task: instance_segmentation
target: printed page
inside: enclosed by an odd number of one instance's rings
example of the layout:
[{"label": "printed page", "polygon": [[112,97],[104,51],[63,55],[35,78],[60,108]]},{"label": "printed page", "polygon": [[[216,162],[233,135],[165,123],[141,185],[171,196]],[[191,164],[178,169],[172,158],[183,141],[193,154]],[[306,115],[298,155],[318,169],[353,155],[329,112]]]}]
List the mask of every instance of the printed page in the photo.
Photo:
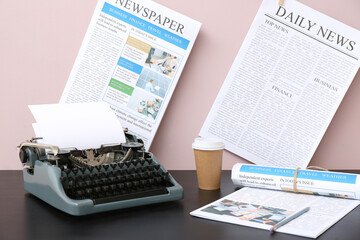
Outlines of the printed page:
[{"label": "printed page", "polygon": [[194,43],[200,28],[200,23],[151,1],[141,0],[99,0],[85,37],[60,101],[62,103],[92,102],[103,101],[109,104],[119,119],[124,128],[128,128],[129,132],[144,140],[146,149],[148,150],[154,137]]},{"label": "printed page", "polygon": [[279,232],[307,237],[315,238],[324,232],[348,213],[360,204],[360,201],[354,200],[299,194],[270,190],[245,187],[225,197],[207,205],[190,213],[191,215],[212,220],[225,222],[252,227],[267,230],[285,218],[306,207],[310,207],[310,210],[297,218],[284,225],[277,230]]},{"label": "printed page", "polygon": [[[296,169],[275,167],[271,167],[255,165],[250,165],[237,163],[232,167],[231,178],[234,185],[241,186],[265,188],[270,189],[297,192],[316,195],[355,199],[360,200],[360,182],[359,175],[346,173],[325,171],[305,170],[298,170],[296,174]],[[296,180],[296,190],[294,190],[294,180]]]},{"label": "printed page", "polygon": [[291,0],[285,1],[284,5],[280,7],[277,0],[268,0],[263,2],[221,89],[200,132],[200,136],[221,138],[225,143],[226,149],[256,164],[295,168],[297,167],[306,168],[346,92],[360,65],[360,32],[310,8],[300,3]]}]

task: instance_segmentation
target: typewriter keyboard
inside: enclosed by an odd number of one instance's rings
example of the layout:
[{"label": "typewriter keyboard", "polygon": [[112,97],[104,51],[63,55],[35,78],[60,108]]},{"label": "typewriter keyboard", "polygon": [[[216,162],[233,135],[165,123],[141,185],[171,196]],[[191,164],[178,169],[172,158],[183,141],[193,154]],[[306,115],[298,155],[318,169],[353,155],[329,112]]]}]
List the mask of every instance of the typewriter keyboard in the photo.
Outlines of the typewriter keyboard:
[{"label": "typewriter keyboard", "polygon": [[166,188],[174,185],[170,181],[169,172],[163,171],[159,164],[155,163],[151,157],[145,159],[134,159],[130,161],[92,166],[69,168],[63,168],[60,179],[65,192],[69,198],[78,200],[85,199],[89,199],[93,200],[94,204],[98,204],[144,197],[165,194],[169,193]]}]

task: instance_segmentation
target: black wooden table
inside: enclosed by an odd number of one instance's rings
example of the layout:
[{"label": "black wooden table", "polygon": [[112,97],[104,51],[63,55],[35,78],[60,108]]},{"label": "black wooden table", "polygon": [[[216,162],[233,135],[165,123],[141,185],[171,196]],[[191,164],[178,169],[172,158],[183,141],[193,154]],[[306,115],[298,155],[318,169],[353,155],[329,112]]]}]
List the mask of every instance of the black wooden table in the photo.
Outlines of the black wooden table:
[{"label": "black wooden table", "polygon": [[[223,171],[221,189],[216,191],[206,191],[197,189],[196,171],[170,171],[174,178],[183,186],[185,196],[183,200],[114,211],[79,217],[71,216],[56,209],[23,190],[22,171],[8,171],[2,170],[0,174],[0,239],[47,239],[54,240],[59,239],[63,240],[76,239],[136,239],[140,240],[163,239],[198,239],[204,239],[209,240],[213,239],[224,240],[229,239],[233,240],[246,239],[307,239],[301,237],[278,233],[272,234],[268,231],[202,219],[190,216],[189,212],[228,194],[237,189],[230,180],[230,171]],[[317,239],[339,239],[344,240],[349,239],[360,240],[360,206],[351,212]]]}]

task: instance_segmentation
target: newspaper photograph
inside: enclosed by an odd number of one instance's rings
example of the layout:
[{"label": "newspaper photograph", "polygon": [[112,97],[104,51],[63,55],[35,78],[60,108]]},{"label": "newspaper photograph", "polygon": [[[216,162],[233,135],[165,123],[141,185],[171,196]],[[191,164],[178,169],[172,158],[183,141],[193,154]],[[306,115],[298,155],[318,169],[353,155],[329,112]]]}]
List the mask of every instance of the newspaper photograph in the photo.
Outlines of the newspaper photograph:
[{"label": "newspaper photograph", "polygon": [[69,78],[59,103],[97,102],[102,101],[108,103],[117,116],[124,128],[144,141],[146,149],[149,149],[160,123],[200,29],[201,23],[189,18],[152,1],[140,0],[99,0]]}]

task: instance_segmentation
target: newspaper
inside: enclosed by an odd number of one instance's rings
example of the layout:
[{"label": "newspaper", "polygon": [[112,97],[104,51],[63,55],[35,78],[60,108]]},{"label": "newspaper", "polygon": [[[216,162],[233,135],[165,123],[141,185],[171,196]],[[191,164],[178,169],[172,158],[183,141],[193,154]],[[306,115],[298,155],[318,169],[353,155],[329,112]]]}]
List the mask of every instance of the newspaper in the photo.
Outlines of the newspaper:
[{"label": "newspaper", "polygon": [[226,149],[258,165],[268,165],[294,168],[307,166],[354,77],[360,66],[360,32],[342,23],[316,11],[294,0],[284,1],[284,5],[280,6],[276,0],[268,0],[263,2],[244,41],[200,132],[200,136],[221,138],[224,142]]},{"label": "newspaper", "polygon": [[[231,176],[233,183],[243,188],[231,194],[190,213],[191,215],[212,220],[236,224],[268,230],[285,218],[306,207],[310,208],[309,212],[304,214],[281,227],[276,231],[284,233],[313,238],[317,237],[324,232],[343,217],[360,204],[360,190],[359,175],[335,172],[330,172],[307,170],[298,170],[287,168],[260,166],[237,163],[233,166]],[[296,173],[296,188],[298,193],[293,193],[288,191],[294,191],[294,177]]]},{"label": "newspaper", "polygon": [[360,201],[356,200],[301,194],[257,188],[251,188],[245,187],[227,196],[189,213],[193,216],[224,222],[262,229],[268,230],[277,223],[296,212],[306,207],[310,207],[309,211],[279,228],[275,231],[284,233],[312,238],[316,238],[356,207],[360,204]]},{"label": "newspaper", "polygon": [[103,101],[109,104],[119,119],[124,128],[128,128],[129,132],[144,140],[146,149],[149,149],[174,90],[194,43],[200,28],[200,23],[151,1],[141,0],[99,0],[76,60],[61,98],[60,103],[94,102]]},{"label": "newspaper", "polygon": [[[359,175],[346,173],[308,170],[299,170],[297,173],[295,189],[299,192],[309,194],[334,197],[354,199],[360,200],[360,184]],[[233,166],[231,178],[234,184],[238,186],[242,186],[263,188],[287,191],[294,191],[294,183],[296,170],[288,168],[272,167],[252,165],[238,163]]]}]

